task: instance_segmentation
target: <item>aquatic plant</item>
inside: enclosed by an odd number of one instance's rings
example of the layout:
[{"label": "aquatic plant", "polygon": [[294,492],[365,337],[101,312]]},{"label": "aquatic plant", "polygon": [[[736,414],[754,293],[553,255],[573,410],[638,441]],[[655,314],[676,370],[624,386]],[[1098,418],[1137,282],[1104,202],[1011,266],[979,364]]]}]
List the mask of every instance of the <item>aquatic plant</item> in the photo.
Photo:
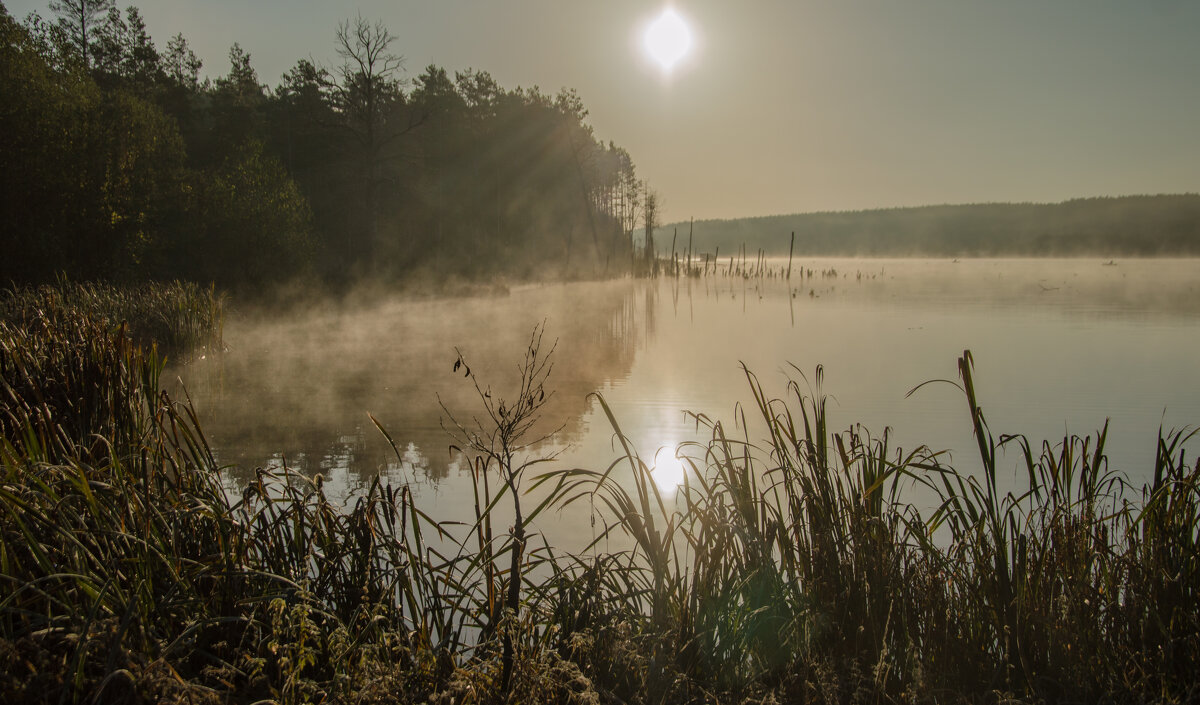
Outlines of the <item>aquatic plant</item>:
[{"label": "aquatic plant", "polygon": [[[598,396],[624,452],[604,469],[556,469],[525,477],[547,459],[531,444],[551,368],[539,327],[526,350],[515,395],[500,395],[475,379],[460,352],[455,364],[477,389],[484,415],[470,425],[450,421],[475,483],[475,520],[466,526],[437,521],[422,510],[409,487],[375,481],[345,508],[326,497],[322,477],[262,468],[239,493],[224,480],[190,404],[173,401],[157,388],[161,359],[104,316],[75,315],[65,306],[39,306],[40,314],[0,325],[0,699],[15,702],[175,700],[309,702],[615,702],[1129,700],[1186,701],[1197,696],[1193,675],[1200,656],[1200,474],[1184,455],[1193,432],[1165,432],[1158,441],[1153,480],[1139,490],[1109,471],[1103,454],[1107,430],[1053,444],[991,433],[975,392],[973,360],[963,354],[958,380],[974,429],[982,470],[960,473],[928,447],[904,452],[860,427],[830,431],[819,367],[810,381],[798,370],[777,399],[746,369],[753,404],[739,409],[731,426],[698,412],[692,417],[710,438],[675,449],[688,471],[674,494],[655,483],[655,470],[626,439],[613,412]],[[561,553],[536,531],[541,512],[584,506],[599,520],[596,541],[573,555]],[[997,477],[1014,460],[1025,470],[1018,487],[1005,491]],[[911,498],[922,492],[936,499],[924,509]]]},{"label": "aquatic plant", "polygon": [[104,327],[113,328],[125,323],[126,334],[144,346],[157,345],[161,352],[172,354],[200,354],[222,351],[225,298],[212,286],[205,288],[189,281],[151,282],[130,286],[93,282],[74,282],[63,279],[55,283],[32,287],[14,287],[0,292],[0,319],[15,327],[36,326],[64,317],[89,318]]},{"label": "aquatic plant", "polygon": [[[646,464],[626,445],[631,480],[614,472],[566,471],[563,504],[593,497],[607,512],[606,527],[633,543],[624,557],[597,565],[621,565],[623,570],[589,577],[604,602],[619,604],[652,646],[642,686],[652,701],[675,698],[678,679],[737,700],[770,692],[783,699],[902,700],[949,692],[967,700],[1006,694],[1023,699],[1190,698],[1194,688],[1185,674],[1200,662],[1195,541],[1200,538],[1197,469],[1185,463],[1183,448],[1195,432],[1175,431],[1159,439],[1154,482],[1132,498],[1124,480],[1108,471],[1103,451],[1107,427],[1095,435],[1042,444],[1040,452],[1023,436],[992,436],[976,397],[970,352],[959,361],[960,387],[967,401],[984,470],[978,476],[958,472],[927,447],[904,453],[857,427],[838,433],[828,432],[819,367],[813,390],[789,381],[787,400],[771,398],[747,369],[756,415],[739,414],[736,438],[720,423],[698,413],[694,419],[712,432],[709,441],[680,448],[691,469],[675,503],[665,501]],[[1003,448],[1017,448],[1026,479],[1020,490],[1002,491],[997,480],[999,459]],[[935,508],[924,515],[909,497],[921,488],[935,494]]]}]

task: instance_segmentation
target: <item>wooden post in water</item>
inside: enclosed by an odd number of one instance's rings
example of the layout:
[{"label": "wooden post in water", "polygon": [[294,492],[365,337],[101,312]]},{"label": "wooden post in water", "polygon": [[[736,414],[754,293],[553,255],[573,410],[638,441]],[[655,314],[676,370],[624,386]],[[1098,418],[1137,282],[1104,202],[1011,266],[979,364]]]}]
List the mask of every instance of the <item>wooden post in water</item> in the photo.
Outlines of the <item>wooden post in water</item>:
[{"label": "wooden post in water", "polygon": [[694,218],[689,220],[689,240],[687,260],[687,264],[686,266],[687,270],[686,274],[690,277],[691,275],[693,251],[693,230]]},{"label": "wooden post in water", "polygon": [[678,269],[676,253],[676,249],[677,227],[674,229],[671,252],[672,250],[673,270],[674,276],[678,277]]},{"label": "wooden post in water", "polygon": [[791,237],[791,244],[789,250],[789,261],[787,273],[787,279],[790,281],[792,269],[792,259],[794,251],[795,232],[792,230]]}]

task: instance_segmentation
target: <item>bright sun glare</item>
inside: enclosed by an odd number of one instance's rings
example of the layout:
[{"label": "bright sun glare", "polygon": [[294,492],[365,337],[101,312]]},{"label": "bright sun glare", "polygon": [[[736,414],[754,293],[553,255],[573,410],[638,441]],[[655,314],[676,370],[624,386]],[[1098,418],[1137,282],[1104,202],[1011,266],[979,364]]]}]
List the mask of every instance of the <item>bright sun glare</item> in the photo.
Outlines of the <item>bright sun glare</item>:
[{"label": "bright sun glare", "polygon": [[644,36],[644,46],[649,55],[660,64],[664,71],[670,72],[677,62],[687,54],[692,42],[690,30],[679,14],[668,7],[647,29]]},{"label": "bright sun glare", "polygon": [[652,471],[651,475],[660,492],[668,496],[673,496],[678,488],[684,481],[686,472],[684,464],[669,448],[663,448],[655,457],[655,466]]}]

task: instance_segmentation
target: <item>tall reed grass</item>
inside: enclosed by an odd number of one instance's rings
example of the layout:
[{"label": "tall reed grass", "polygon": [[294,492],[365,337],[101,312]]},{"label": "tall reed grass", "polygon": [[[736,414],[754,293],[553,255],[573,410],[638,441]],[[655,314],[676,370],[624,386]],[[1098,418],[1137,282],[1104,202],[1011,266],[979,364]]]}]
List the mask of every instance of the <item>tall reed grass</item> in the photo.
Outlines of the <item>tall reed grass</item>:
[{"label": "tall reed grass", "polygon": [[[1164,433],[1158,442],[1152,482],[1138,489],[1107,470],[1104,430],[1053,444],[991,433],[976,395],[970,353],[959,360],[959,385],[972,421],[983,471],[959,473],[928,447],[904,452],[858,426],[836,433],[828,427],[820,368],[809,381],[799,372],[778,399],[746,370],[753,403],[737,411],[733,425],[696,413],[709,439],[677,449],[690,469],[674,496],[662,489],[601,398],[624,453],[604,469],[557,469],[526,477],[543,459],[529,439],[551,369],[538,332],[530,342],[516,393],[502,394],[474,381],[486,412],[475,425],[456,424],[475,484],[475,520],[468,526],[439,522],[422,511],[409,488],[375,482],[347,508],[327,499],[321,477],[261,468],[240,492],[225,483],[193,411],[158,391],[159,359],[103,316],[46,316],[18,327],[0,323],[0,699],[9,702],[448,702],[673,703],[678,702],[1191,701],[1199,695],[1193,675],[1200,660],[1200,482],[1184,454],[1190,432]],[[560,552],[536,529],[542,512],[585,507],[599,520],[596,542],[573,555]],[[1015,458],[1025,470],[1020,489],[1005,490],[998,478]],[[924,510],[908,499],[917,488],[938,499]]]},{"label": "tall reed grass", "polygon": [[134,341],[147,347],[155,343],[163,353],[174,354],[210,353],[222,351],[225,298],[212,287],[204,288],[190,282],[153,282],[132,286],[62,280],[56,283],[33,287],[17,287],[0,291],[0,319],[12,327],[37,326],[65,317],[87,317],[101,325],[112,328],[125,323],[127,333]]},{"label": "tall reed grass", "polygon": [[[628,472],[568,471],[563,504],[597,497],[608,513],[608,531],[621,533],[633,542],[623,558],[605,557],[623,568],[592,578],[601,597],[590,597],[616,611],[650,643],[644,676],[623,699],[649,693],[651,702],[703,699],[716,692],[732,699],[773,697],[781,701],[875,702],[931,700],[1092,702],[1191,701],[1200,694],[1193,674],[1200,663],[1200,603],[1196,602],[1200,502],[1197,465],[1185,463],[1184,447],[1195,431],[1174,431],[1159,438],[1152,482],[1139,490],[1108,471],[1103,449],[1108,430],[1035,446],[1023,436],[992,436],[975,394],[973,363],[968,351],[959,362],[960,381],[982,460],[982,475],[961,474],[926,447],[905,453],[858,427],[829,433],[819,367],[811,388],[799,374],[782,399],[768,396],[753,373],[746,372],[755,405],[737,417],[737,433],[701,414],[694,418],[711,431],[708,442],[680,448],[692,469],[675,502],[667,501],[646,464],[626,445]],[[1020,489],[1004,491],[999,480],[1004,449],[1013,449],[1025,476]],[[935,493],[935,509],[922,512],[909,498],[917,488]],[[588,660],[598,674],[612,665]]]}]

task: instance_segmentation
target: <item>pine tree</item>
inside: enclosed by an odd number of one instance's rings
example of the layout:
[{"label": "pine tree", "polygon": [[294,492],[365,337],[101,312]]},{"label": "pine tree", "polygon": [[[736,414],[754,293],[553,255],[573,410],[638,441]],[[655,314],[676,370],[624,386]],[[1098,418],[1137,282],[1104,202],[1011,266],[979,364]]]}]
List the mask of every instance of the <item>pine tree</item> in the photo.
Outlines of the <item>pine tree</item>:
[{"label": "pine tree", "polygon": [[71,45],[78,54],[84,66],[90,68],[92,64],[92,44],[108,17],[108,13],[115,8],[115,0],[51,0],[49,7],[58,17],[58,25],[67,37]]}]

